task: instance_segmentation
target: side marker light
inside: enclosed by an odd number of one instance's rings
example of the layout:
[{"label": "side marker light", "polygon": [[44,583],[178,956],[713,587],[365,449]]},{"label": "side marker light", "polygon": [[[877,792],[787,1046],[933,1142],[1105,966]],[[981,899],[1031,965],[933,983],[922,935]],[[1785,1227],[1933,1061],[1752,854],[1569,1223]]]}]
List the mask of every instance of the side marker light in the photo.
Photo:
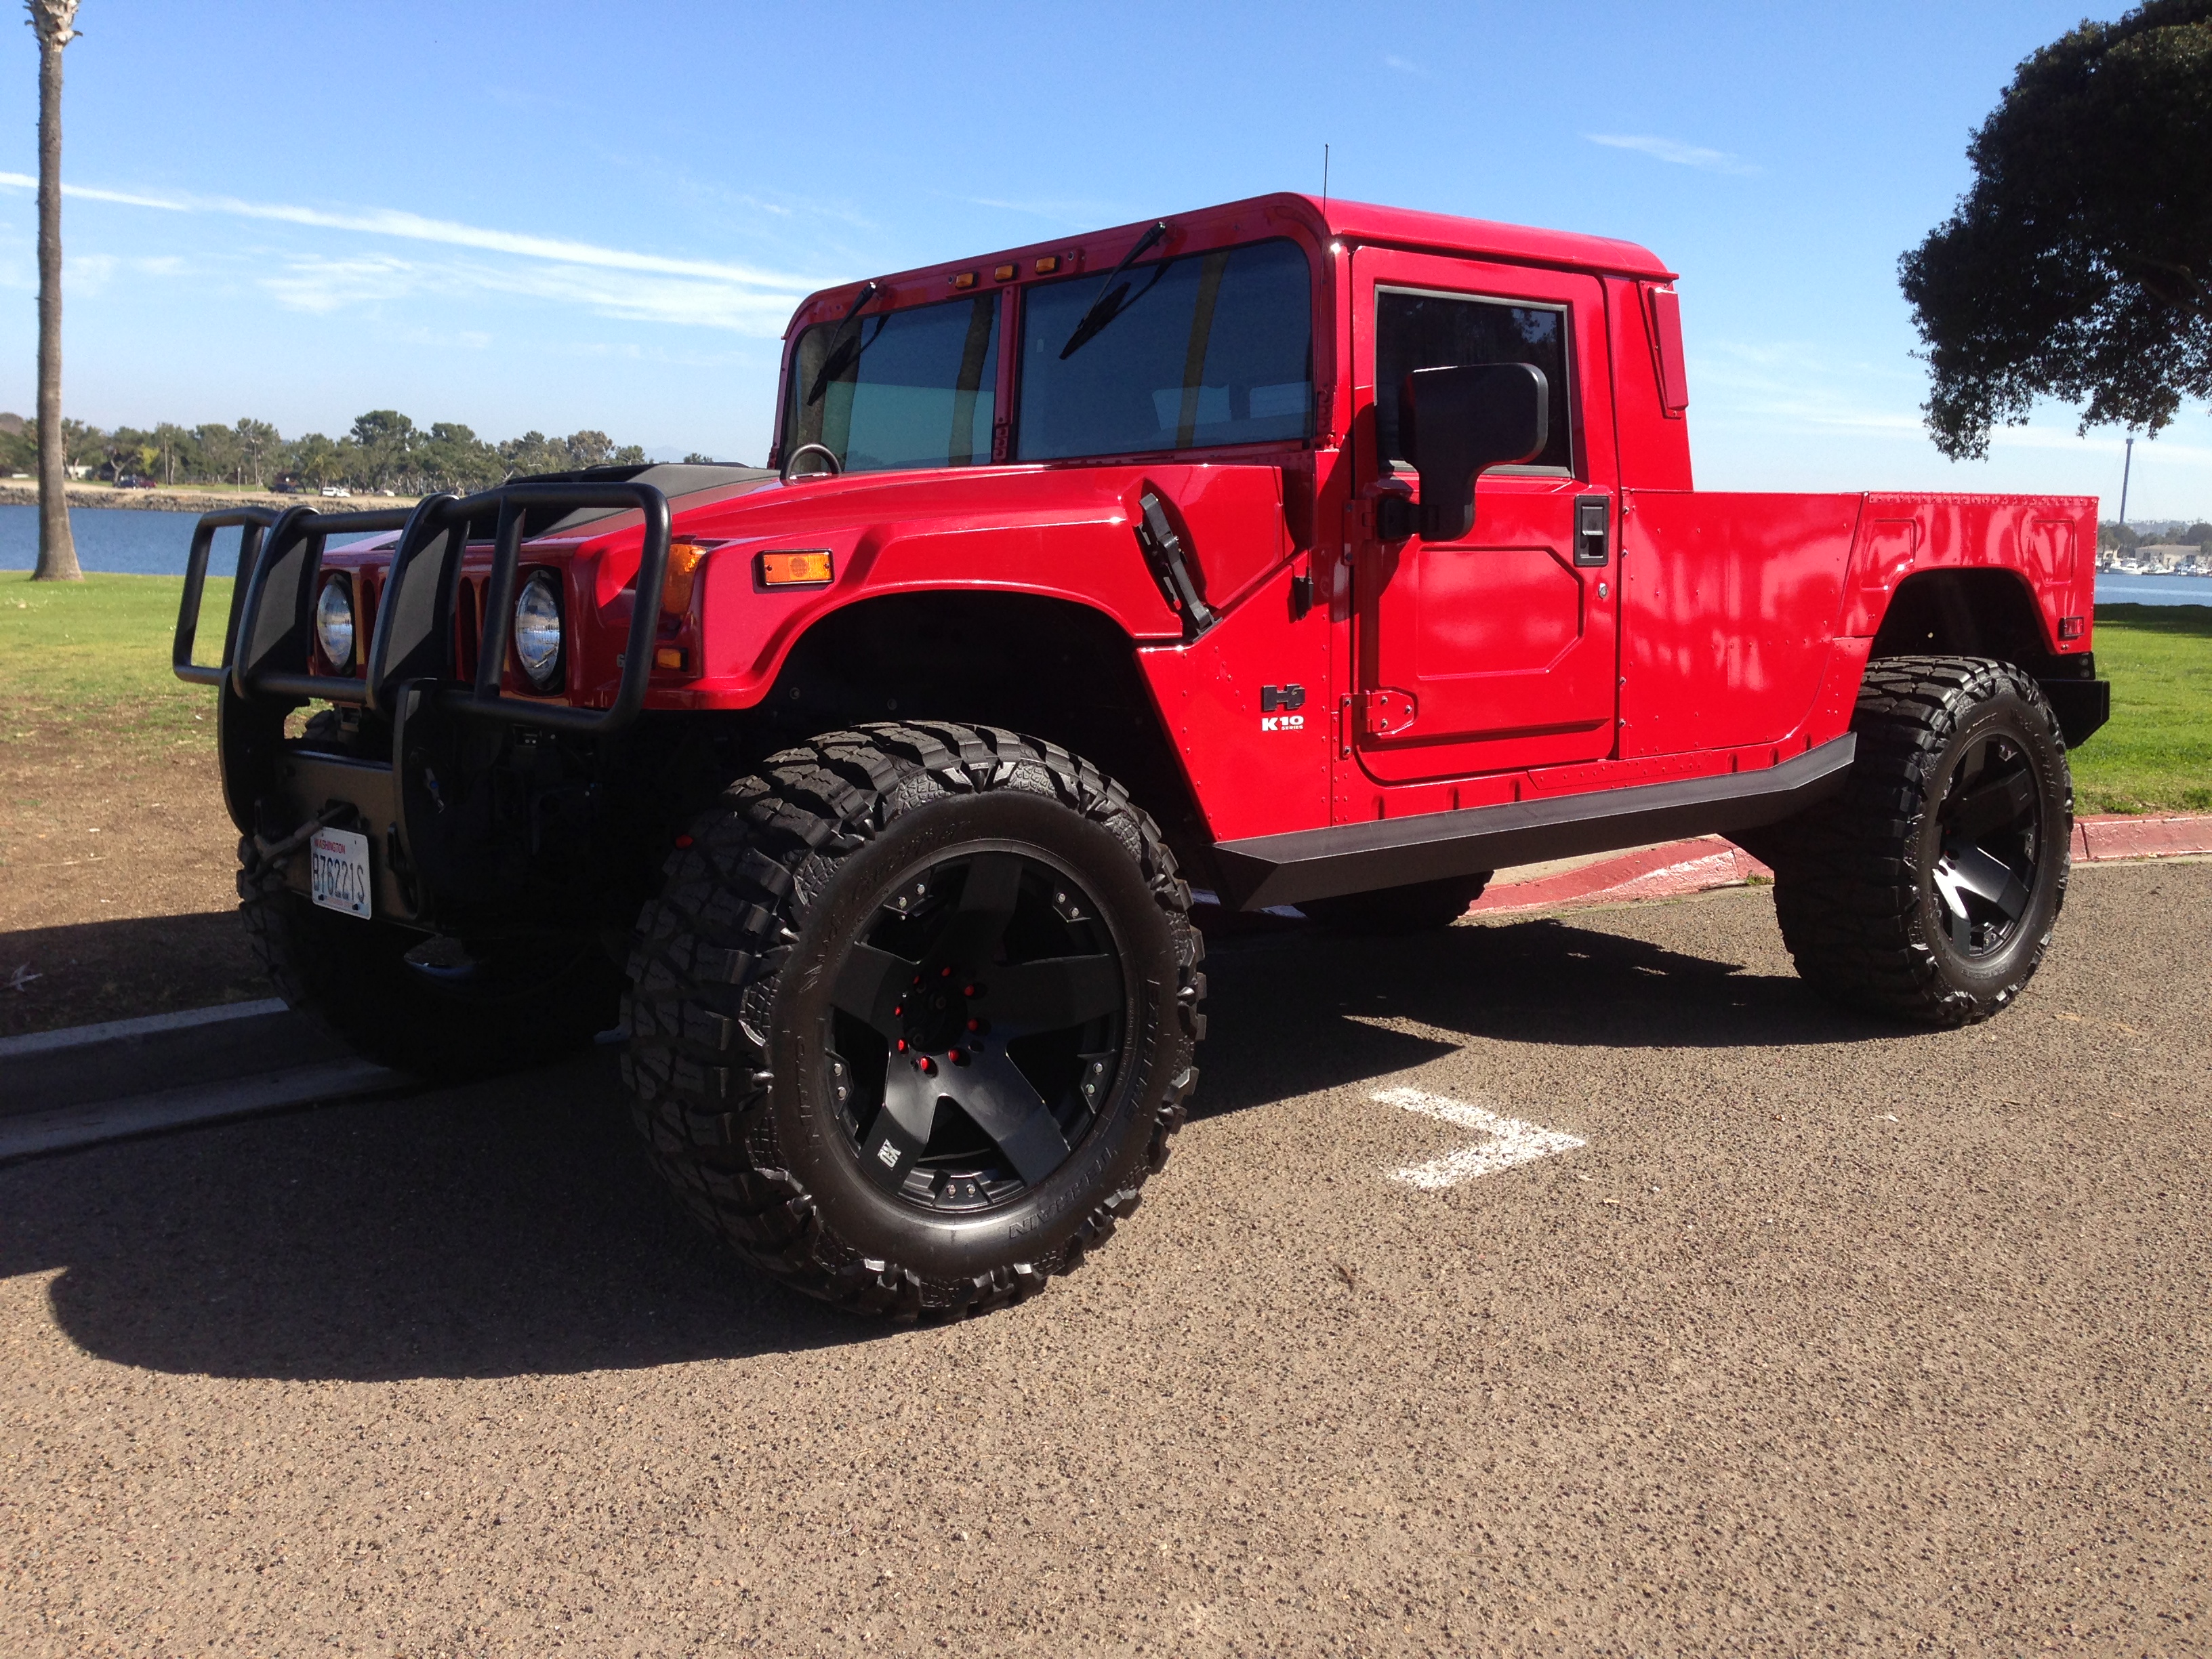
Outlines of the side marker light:
[{"label": "side marker light", "polygon": [[2061,641],[2080,639],[2086,631],[2086,617],[2080,616],[2060,617],[2057,633]]},{"label": "side marker light", "polygon": [[757,556],[759,582],[763,587],[776,587],[828,585],[834,575],[833,556],[828,549],[790,551],[764,551]]},{"label": "side marker light", "polygon": [[659,647],[655,650],[654,662],[656,668],[680,672],[685,668],[685,657],[683,649],[675,647]]}]

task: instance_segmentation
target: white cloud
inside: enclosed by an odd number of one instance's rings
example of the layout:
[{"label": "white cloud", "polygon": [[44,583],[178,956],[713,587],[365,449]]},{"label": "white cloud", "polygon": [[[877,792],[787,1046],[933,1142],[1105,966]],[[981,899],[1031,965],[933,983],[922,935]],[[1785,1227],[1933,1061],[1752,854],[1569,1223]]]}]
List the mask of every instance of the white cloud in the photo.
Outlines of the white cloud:
[{"label": "white cloud", "polygon": [[1756,175],[1762,169],[1728,153],[1653,136],[1585,134],[1586,140],[1600,145],[1637,152],[1662,161],[1721,173],[1742,176]]},{"label": "white cloud", "polygon": [[[392,255],[302,256],[262,280],[262,285],[288,307],[321,314],[419,292],[495,292],[579,305],[612,317],[779,335],[796,299],[823,283],[800,276],[721,262],[671,258],[564,239],[473,226],[396,210],[368,209],[342,212],[219,196],[158,194],[64,184],[68,197],[185,215],[214,215],[466,248],[522,262],[512,264],[467,260],[418,262]],[[93,255],[72,258],[72,271],[97,285],[125,268],[165,273],[179,267],[178,261]],[[35,178],[0,172],[0,189],[36,190]]]},{"label": "white cloud", "polygon": [[260,285],[289,308],[325,315],[354,305],[381,303],[424,293],[452,296],[501,295],[582,306],[605,315],[629,319],[723,329],[762,337],[775,337],[781,333],[792,303],[788,295],[754,292],[732,284],[672,278],[571,265],[495,264],[471,260],[420,261],[380,254],[345,258],[301,256],[287,261],[282,270],[259,277]]},{"label": "white cloud", "polygon": [[1384,54],[1382,60],[1385,66],[1398,72],[1424,79],[1431,78],[1428,70],[1417,63],[1390,54]]}]

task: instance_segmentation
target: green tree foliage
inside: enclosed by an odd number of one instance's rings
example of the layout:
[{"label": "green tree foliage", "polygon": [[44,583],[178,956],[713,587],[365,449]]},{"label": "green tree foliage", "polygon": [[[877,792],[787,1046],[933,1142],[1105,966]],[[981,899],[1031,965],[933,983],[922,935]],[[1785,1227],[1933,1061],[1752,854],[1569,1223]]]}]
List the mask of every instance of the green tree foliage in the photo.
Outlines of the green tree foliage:
[{"label": "green tree foliage", "polygon": [[2103,521],[2099,527],[2099,547],[2101,551],[2131,551],[2142,543],[2137,532],[2124,524],[2116,521]]},{"label": "green tree foliage", "polygon": [[[142,477],[163,485],[209,484],[320,489],[328,486],[412,495],[442,490],[466,495],[526,475],[610,465],[645,465],[641,446],[618,446],[604,432],[588,429],[556,439],[534,431],[501,443],[486,441],[464,423],[435,422],[424,429],[398,410],[377,410],[360,415],[343,438],[313,432],[288,441],[272,423],[245,416],[232,425],[206,423],[190,428],[166,422],[146,431],[122,425],[107,431],[70,419],[62,422],[68,465],[93,470],[100,478]],[[20,421],[14,430],[0,416],[0,473],[34,471],[38,453],[36,424]]]},{"label": "green tree foliage", "polygon": [[2112,23],[2087,22],[2029,58],[1968,147],[1975,181],[1951,218],[1900,261],[1900,279],[1926,347],[1933,385],[1924,413],[1936,446],[1953,459],[1984,457],[1993,425],[2022,423],[2037,398],[2052,397],[2082,407],[2081,427],[2115,422],[2154,434],[2172,420],[2184,399],[2212,397],[2212,0],[2150,0]]},{"label": "green tree foliage", "polygon": [[2174,538],[2175,542],[2203,549],[2212,549],[2212,523],[2198,522],[2191,526]]}]

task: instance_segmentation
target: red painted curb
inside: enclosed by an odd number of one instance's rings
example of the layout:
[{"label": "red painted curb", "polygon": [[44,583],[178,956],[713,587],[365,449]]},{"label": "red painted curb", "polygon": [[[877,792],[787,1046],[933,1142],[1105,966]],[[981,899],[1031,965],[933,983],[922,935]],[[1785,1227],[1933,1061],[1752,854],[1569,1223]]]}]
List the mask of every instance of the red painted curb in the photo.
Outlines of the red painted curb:
[{"label": "red painted curb", "polygon": [[[1551,878],[1494,888],[1470,908],[1473,914],[1490,915],[1547,908],[1579,902],[1607,902],[1679,896],[1772,878],[1771,869],[1723,838],[1710,836],[1640,850]],[[2212,816],[2150,817],[2103,814],[2075,820],[2072,857],[2081,863],[2212,853]]]},{"label": "red painted curb", "polygon": [[1754,877],[1771,878],[1772,873],[1765,865],[1728,842],[1716,836],[1686,840],[1638,851],[1549,878],[1494,888],[1470,908],[1477,915],[1544,908],[1578,901],[1611,901],[1677,896],[1722,886],[1742,884]]},{"label": "red painted curb", "polygon": [[2074,857],[2079,860],[2092,861],[2212,853],[2212,816],[2161,817],[2104,815],[2076,819],[2074,838]]}]

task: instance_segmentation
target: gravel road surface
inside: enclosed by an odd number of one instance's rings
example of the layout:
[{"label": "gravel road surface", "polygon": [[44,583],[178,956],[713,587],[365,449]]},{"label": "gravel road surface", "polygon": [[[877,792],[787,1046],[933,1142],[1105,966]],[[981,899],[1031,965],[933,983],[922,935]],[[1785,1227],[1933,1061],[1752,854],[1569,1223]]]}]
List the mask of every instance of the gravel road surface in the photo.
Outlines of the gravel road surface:
[{"label": "gravel road surface", "polygon": [[[1961,1033],[1912,1033],[1825,1008],[1790,975],[1764,890],[1456,928],[1427,940],[1352,945],[1294,931],[1218,945],[1200,1114],[1111,1249],[1027,1307],[948,1328],[860,1325],[746,1279],[665,1207],[592,1065],[482,1089],[307,1113],[0,1169],[0,1650],[13,1656],[726,1654],[2196,1654],[2212,1649],[2212,1362],[2210,864],[2080,869],[2053,959],[2014,1011]],[[1534,1127],[1488,1137],[1482,1112]]]}]

